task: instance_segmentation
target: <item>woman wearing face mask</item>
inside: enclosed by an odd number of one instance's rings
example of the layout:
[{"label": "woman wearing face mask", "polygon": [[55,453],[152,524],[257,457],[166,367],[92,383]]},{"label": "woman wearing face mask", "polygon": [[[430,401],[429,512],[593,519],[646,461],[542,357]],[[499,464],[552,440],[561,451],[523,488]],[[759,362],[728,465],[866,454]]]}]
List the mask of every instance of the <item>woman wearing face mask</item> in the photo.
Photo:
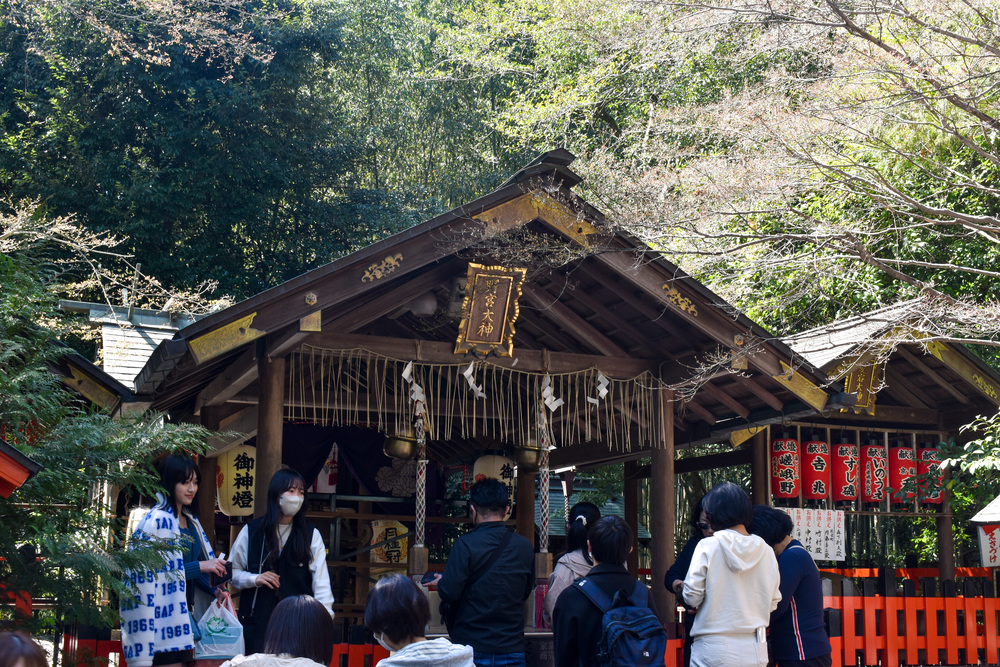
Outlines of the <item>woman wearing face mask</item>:
[{"label": "woman wearing face mask", "polygon": [[332,615],[333,596],[327,567],[325,546],[318,530],[307,522],[301,509],[305,498],[305,482],[301,475],[293,470],[285,468],[275,472],[268,486],[266,510],[264,516],[249,523],[240,532],[233,546],[233,585],[242,590],[238,615],[243,626],[246,654],[259,653],[263,647],[264,632],[275,606],[281,599],[298,595],[310,595],[324,605]]},{"label": "woman wearing face mask", "polygon": [[365,625],[381,646],[394,654],[379,661],[380,667],[474,667],[472,647],[451,642],[445,638],[426,640],[426,627],[431,618],[427,597],[411,579],[403,575],[390,575],[379,580],[369,593],[364,618]]}]

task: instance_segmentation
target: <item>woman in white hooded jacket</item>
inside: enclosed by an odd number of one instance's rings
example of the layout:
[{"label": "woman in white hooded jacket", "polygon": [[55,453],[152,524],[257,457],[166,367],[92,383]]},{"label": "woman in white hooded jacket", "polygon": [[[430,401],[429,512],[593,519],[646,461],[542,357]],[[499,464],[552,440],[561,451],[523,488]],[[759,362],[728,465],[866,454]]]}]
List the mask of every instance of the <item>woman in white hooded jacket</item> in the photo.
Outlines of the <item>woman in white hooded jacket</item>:
[{"label": "woman in white hooded jacket", "polygon": [[725,481],[707,493],[702,500],[703,509],[714,533],[700,541],[696,547],[683,585],[682,594],[685,603],[698,609],[692,629],[691,667],[764,667],[768,661],[766,631],[771,613],[780,601],[778,565],[773,550],[758,536],[749,534],[746,527],[753,521],[752,502],[742,488]]}]

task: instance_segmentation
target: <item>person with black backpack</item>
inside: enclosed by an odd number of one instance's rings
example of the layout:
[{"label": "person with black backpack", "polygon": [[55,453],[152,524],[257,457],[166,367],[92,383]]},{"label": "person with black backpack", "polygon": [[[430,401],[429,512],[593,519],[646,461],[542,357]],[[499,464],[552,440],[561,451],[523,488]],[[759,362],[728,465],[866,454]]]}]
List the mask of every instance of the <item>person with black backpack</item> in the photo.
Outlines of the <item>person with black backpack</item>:
[{"label": "person with black backpack", "polygon": [[595,565],[588,574],[563,591],[557,600],[553,613],[555,667],[663,666],[666,647],[666,631],[657,616],[655,605],[646,585],[632,577],[623,565],[633,546],[633,533],[627,524],[618,516],[607,516],[598,520],[588,533],[588,548]]}]

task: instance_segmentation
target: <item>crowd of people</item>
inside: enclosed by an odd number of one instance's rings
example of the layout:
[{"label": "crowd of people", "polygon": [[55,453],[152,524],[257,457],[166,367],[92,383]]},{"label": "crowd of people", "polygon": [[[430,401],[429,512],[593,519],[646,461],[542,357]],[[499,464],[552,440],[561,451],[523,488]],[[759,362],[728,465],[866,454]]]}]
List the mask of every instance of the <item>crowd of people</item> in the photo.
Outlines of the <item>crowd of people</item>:
[{"label": "crowd of people", "polygon": [[[794,526],[787,512],[753,504],[742,488],[726,481],[709,490],[693,509],[691,534],[662,583],[684,608],[684,667],[830,667],[832,648],[824,628],[820,574],[809,553],[791,536]],[[474,528],[454,542],[444,570],[428,583],[438,594],[448,637],[427,638],[432,615],[427,591],[406,575],[382,577],[369,591],[363,624],[390,654],[382,666],[513,667],[525,666],[525,603],[535,587],[534,551],[528,540],[507,530],[504,520],[510,505],[508,488],[496,479],[482,479],[471,486],[469,507]],[[243,527],[232,548],[232,585],[242,591],[239,615],[244,630],[245,656],[235,657],[221,667],[313,667],[330,664],[333,642],[333,600],[322,536],[303,516],[306,482],[296,471],[281,469],[269,481],[265,514]],[[219,599],[226,584],[211,585],[210,574],[225,575],[226,563],[212,551],[196,515],[199,469],[190,457],[170,455],[160,465],[162,490],[155,505],[138,524],[131,539],[158,540],[177,545],[160,571],[131,574],[138,596],[121,601],[123,649],[129,667],[188,664],[193,658],[192,647],[199,638],[197,619],[214,597]],[[605,659],[608,609],[630,607],[657,614],[652,596],[624,565],[636,539],[628,525],[617,516],[602,517],[595,504],[577,503],[567,517],[567,548],[551,573],[543,605],[543,620],[552,627],[555,667],[590,667]],[[40,667],[30,639],[16,633],[0,633],[0,655],[18,656],[14,662],[0,660],[0,667]],[[662,664],[662,654],[648,664]]]}]

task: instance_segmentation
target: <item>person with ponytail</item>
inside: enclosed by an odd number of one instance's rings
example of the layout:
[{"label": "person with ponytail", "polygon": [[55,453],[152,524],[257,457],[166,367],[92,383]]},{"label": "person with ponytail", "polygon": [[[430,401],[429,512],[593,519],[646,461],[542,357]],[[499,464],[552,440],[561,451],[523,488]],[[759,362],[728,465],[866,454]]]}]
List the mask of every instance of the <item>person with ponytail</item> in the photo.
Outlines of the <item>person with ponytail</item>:
[{"label": "person with ponytail", "polygon": [[275,473],[268,484],[266,514],[244,526],[232,547],[233,585],[241,590],[238,616],[243,626],[247,655],[261,652],[268,621],[278,601],[292,596],[310,595],[324,605],[332,616],[333,596],[327,567],[325,546],[319,531],[307,521],[301,509],[304,502],[306,485],[302,476],[294,470],[283,468]]},{"label": "person with ponytail", "polygon": [[552,613],[560,593],[578,579],[588,574],[594,564],[588,552],[587,539],[589,529],[601,518],[599,508],[591,502],[581,502],[574,505],[570,511],[567,524],[567,549],[565,554],[561,557],[549,578],[548,589],[543,602],[543,619],[547,625],[552,626]]}]

